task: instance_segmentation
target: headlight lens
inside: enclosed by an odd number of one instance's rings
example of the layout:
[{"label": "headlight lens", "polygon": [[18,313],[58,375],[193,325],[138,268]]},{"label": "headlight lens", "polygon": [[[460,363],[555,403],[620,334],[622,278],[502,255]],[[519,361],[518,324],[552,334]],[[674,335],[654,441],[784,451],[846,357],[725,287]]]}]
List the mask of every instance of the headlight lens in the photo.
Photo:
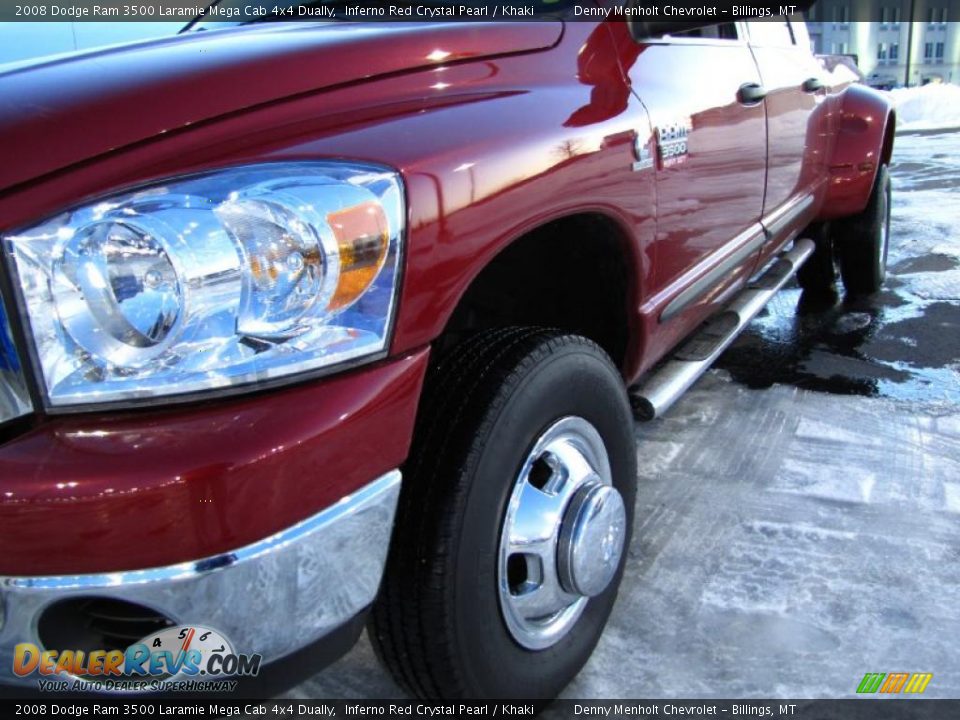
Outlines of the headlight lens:
[{"label": "headlight lens", "polygon": [[6,251],[14,264],[50,406],[55,407],[176,395],[267,380],[318,369],[384,351],[394,303],[404,214],[400,182],[396,173],[378,166],[333,161],[313,163],[278,163],[236,168],[148,187],[69,211],[31,229],[3,238]]}]

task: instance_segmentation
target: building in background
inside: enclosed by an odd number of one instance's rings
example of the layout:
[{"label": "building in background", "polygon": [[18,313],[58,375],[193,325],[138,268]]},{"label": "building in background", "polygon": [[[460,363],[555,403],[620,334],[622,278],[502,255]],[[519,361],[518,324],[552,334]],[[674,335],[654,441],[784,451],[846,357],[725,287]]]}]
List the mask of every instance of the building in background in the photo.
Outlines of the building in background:
[{"label": "building in background", "polygon": [[806,14],[813,50],[818,53],[854,55],[869,84],[888,87],[925,84],[931,82],[951,82],[960,85],[960,0],[818,0]]}]

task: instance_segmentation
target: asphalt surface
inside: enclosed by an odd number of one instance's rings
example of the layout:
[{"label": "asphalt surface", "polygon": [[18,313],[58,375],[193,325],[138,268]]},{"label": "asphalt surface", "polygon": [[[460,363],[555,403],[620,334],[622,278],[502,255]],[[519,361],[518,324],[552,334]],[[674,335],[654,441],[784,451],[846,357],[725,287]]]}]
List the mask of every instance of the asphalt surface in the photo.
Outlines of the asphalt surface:
[{"label": "asphalt surface", "polygon": [[[661,420],[636,426],[640,473],[635,536],[617,606],[593,658],[563,694],[570,698],[782,698],[851,697],[865,672],[933,672],[925,696],[960,698],[960,344],[960,133],[898,136],[895,154],[893,232],[886,290],[869,300],[803,297],[796,287],[785,288],[709,373]],[[285,695],[302,698],[394,698],[402,695],[378,666],[365,637],[347,657]]]},{"label": "asphalt surface", "polygon": [[797,287],[780,293],[751,327],[720,360],[716,367],[728,370],[733,380],[755,389],[781,384],[833,394],[896,398],[909,404],[936,403],[956,407],[960,401],[957,365],[960,360],[960,208],[960,133],[898,135],[892,172],[894,187],[891,245],[884,291],[870,298],[854,300],[837,297],[805,297]]}]

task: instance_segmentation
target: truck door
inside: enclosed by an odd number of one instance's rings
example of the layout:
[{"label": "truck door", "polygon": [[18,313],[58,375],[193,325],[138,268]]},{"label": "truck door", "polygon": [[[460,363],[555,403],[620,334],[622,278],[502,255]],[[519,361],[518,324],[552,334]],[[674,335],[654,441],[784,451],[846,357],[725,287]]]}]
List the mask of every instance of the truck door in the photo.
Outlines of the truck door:
[{"label": "truck door", "polygon": [[766,95],[764,101],[767,117],[767,175],[763,208],[763,222],[772,240],[764,247],[763,256],[769,255],[801,231],[815,214],[817,195],[826,179],[826,143],[829,138],[825,100],[828,92],[821,78],[823,71],[811,51],[803,22],[791,23],[782,16],[775,19],[747,23],[750,46],[756,60]]},{"label": "truck door", "polygon": [[657,225],[654,253],[653,286],[646,309],[656,315],[661,325],[671,323],[660,336],[665,343],[675,342],[752,269],[763,239],[760,221],[766,168],[766,126],[762,101],[752,97],[749,90],[760,86],[760,77],[740,25],[727,23],[634,43],[621,46],[621,60],[634,92],[649,112],[653,133],[648,142],[650,150],[649,172],[655,173],[657,194]]}]

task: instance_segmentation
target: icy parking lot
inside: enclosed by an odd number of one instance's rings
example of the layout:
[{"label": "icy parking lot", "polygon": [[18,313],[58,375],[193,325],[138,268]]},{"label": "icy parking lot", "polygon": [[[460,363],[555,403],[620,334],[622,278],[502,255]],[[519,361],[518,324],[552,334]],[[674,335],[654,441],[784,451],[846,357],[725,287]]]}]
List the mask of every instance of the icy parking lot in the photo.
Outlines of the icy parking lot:
[{"label": "icy parking lot", "polygon": [[[960,327],[960,133],[898,136],[895,154],[893,236],[886,291],[866,301],[802,298],[799,289],[785,289],[711,370],[662,420],[636,426],[640,472],[635,537],[617,607],[592,660],[564,694],[569,698],[768,697],[851,697],[865,672],[932,672],[926,696],[960,698]],[[347,657],[287,695],[305,698],[398,697],[399,691],[377,665],[365,638]]]}]

